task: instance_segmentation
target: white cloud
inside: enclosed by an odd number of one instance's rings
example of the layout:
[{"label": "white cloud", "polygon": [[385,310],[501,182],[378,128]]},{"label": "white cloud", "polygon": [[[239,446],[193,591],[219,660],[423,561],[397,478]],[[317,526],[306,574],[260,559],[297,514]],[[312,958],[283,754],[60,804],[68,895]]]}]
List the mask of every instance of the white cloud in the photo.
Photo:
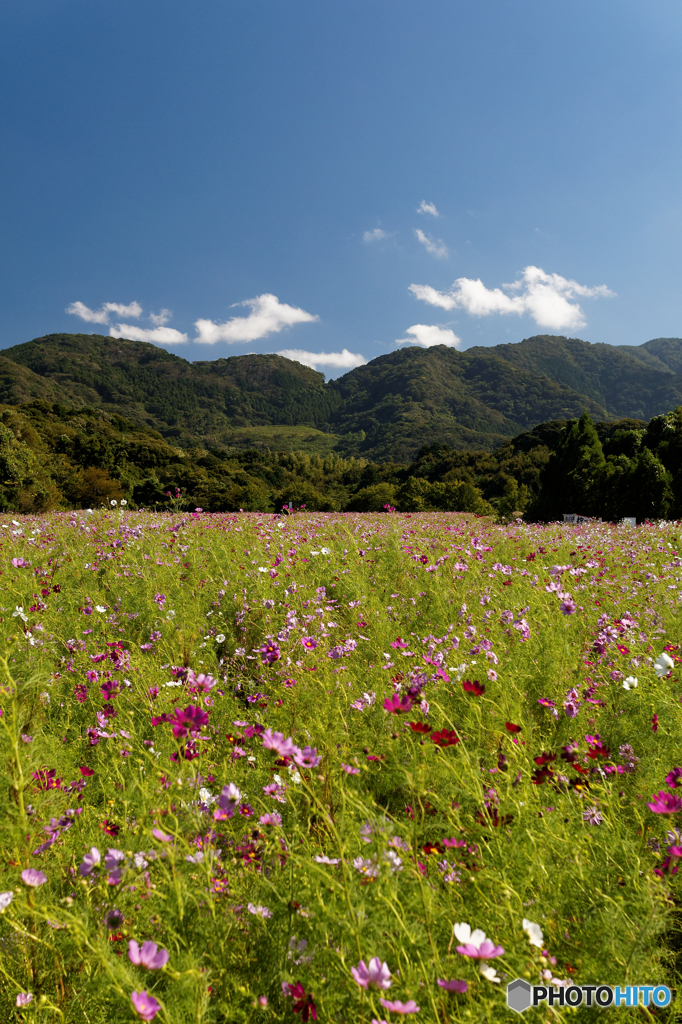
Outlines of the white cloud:
[{"label": "white cloud", "polygon": [[110,338],[125,339],[163,344],[175,344],[189,342],[189,337],[185,334],[171,328],[160,325],[152,329],[145,329],[131,325],[120,323],[115,326],[110,326],[109,333]]},{"label": "white cloud", "polygon": [[295,349],[281,350],[277,354],[283,357],[303,364],[314,369],[323,366],[351,369],[358,366],[367,364],[367,360],[360,354],[353,354],[347,349],[334,353],[316,353]]},{"label": "white cloud", "polygon": [[128,305],[105,302],[99,310],[92,310],[79,301],[71,304],[65,309],[67,313],[78,316],[86,322],[105,324],[109,322],[111,313],[116,313],[123,317],[139,318],[142,313],[142,307],[135,301]]},{"label": "white cloud", "polygon": [[444,345],[448,347],[457,347],[461,344],[461,340],[452,330],[432,325],[417,324],[407,329],[406,333],[411,336],[396,340],[396,344],[410,344],[417,345],[427,348],[437,345]]},{"label": "white cloud", "polygon": [[368,243],[386,238],[388,236],[386,232],[379,228],[376,228],[371,231],[365,231],[363,235],[363,242]]},{"label": "white cloud", "polygon": [[172,316],[172,312],[168,309],[162,308],[158,314],[150,314],[149,319],[157,326],[164,326]]},{"label": "white cloud", "polygon": [[415,234],[421,244],[425,246],[426,250],[433,255],[439,258],[447,257],[448,253],[448,249],[441,240],[435,241],[425,234],[419,229],[415,229]]},{"label": "white cloud", "polygon": [[311,314],[299,308],[280,303],[275,295],[267,293],[234,305],[251,307],[251,313],[246,317],[235,317],[224,323],[217,323],[210,320],[200,319],[194,323],[198,333],[194,341],[201,343],[212,344],[221,341],[232,343],[254,341],[298,323],[319,321],[319,316]]},{"label": "white cloud", "polygon": [[472,316],[486,316],[493,313],[522,315],[529,314],[539,326],[554,330],[573,329],[585,326],[584,310],[574,301],[577,296],[592,298],[601,297],[611,297],[615,294],[604,285],[593,287],[585,286],[556,274],[548,274],[540,268],[527,266],[517,281],[499,288],[487,289],[479,279],[460,278],[455,281],[450,292],[440,292],[428,285],[411,285],[410,289],[416,298],[444,309],[463,308]]},{"label": "white cloud", "polygon": [[437,218],[440,216],[439,212],[433,203],[428,203],[423,199],[416,212],[425,214],[429,214]]}]

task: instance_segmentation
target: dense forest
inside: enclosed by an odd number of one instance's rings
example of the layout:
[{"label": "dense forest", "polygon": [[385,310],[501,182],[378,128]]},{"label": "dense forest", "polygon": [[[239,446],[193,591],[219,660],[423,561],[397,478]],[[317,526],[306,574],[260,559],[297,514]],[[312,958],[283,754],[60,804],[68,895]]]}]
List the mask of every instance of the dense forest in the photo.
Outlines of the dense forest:
[{"label": "dense forest", "polygon": [[426,350],[412,346],[383,355],[327,383],[321,373],[278,355],[245,355],[193,363],[151,344],[92,335],[54,334],[3,350],[0,356],[0,402],[14,407],[38,400],[78,410],[95,409],[156,431],[170,445],[188,452],[198,448],[229,451],[271,450],[406,464],[413,462],[424,445],[436,442],[471,452],[493,452],[518,435],[548,421],[577,418],[586,411],[595,422],[615,422],[627,417],[647,420],[682,405],[682,339],[656,339],[640,346],[609,346],[560,337],[539,336],[514,344],[459,351],[439,345]]},{"label": "dense forest", "polygon": [[440,345],[427,350],[412,347],[384,355],[326,384],[322,374],[277,355],[245,355],[194,364],[149,344],[90,335],[53,335],[5,350],[0,358],[0,508],[22,512],[93,506],[125,500],[130,507],[276,511],[286,504],[316,510],[382,511],[459,510],[506,519],[517,515],[543,522],[571,512],[608,519],[682,517],[682,339],[657,339],[639,347],[595,345],[575,339],[540,335],[517,344],[457,351]]},{"label": "dense forest", "polygon": [[682,407],[648,422],[632,419],[593,423],[587,412],[579,419],[549,421],[508,440],[493,452],[459,451],[440,441],[422,447],[414,461],[376,463],[360,458],[305,453],[175,447],[154,430],[98,408],[75,409],[37,399],[19,406],[0,406],[0,506],[1,510],[24,512],[99,506],[125,500],[131,508],[278,511],[287,504],[312,510],[382,511],[393,508],[400,511],[449,510],[474,512],[504,520],[520,515],[532,521],[557,519],[567,511],[614,520],[627,516],[646,518],[682,518]]}]

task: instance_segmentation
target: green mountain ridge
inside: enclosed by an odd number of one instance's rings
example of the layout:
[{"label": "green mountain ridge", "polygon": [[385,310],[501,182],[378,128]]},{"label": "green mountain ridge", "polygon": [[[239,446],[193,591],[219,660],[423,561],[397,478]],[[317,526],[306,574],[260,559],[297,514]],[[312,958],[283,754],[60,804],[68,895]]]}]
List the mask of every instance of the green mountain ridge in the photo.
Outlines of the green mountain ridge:
[{"label": "green mountain ridge", "polygon": [[410,462],[424,444],[443,443],[460,450],[491,452],[519,434],[547,421],[577,418],[586,410],[593,419],[605,422],[626,418],[647,420],[682,404],[682,338],[657,338],[638,346],[594,344],[570,337],[538,335],[516,343],[460,351],[440,345],[426,350],[411,346],[381,356],[326,384],[323,374],[281,356],[250,354],[193,363],[151,344],[96,335],[54,334],[6,349],[0,355],[0,404],[15,406],[38,400],[74,409],[97,409],[155,431],[178,449],[279,449],[380,461]]}]

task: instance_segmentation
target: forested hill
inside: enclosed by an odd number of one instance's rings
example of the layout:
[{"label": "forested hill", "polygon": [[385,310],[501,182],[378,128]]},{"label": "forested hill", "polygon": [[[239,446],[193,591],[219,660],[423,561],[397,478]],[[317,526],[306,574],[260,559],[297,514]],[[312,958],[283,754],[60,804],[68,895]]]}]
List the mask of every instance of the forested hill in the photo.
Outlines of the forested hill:
[{"label": "forested hill", "polygon": [[326,384],[322,374],[281,356],[252,354],[192,363],[152,344],[93,335],[54,334],[4,350],[0,356],[0,404],[15,406],[38,400],[74,409],[97,409],[154,430],[179,449],[280,450],[408,463],[424,444],[443,443],[460,450],[489,451],[542,422],[578,417],[586,410],[594,420],[606,422],[628,417],[646,420],[682,405],[682,339],[658,338],[640,346],[612,346],[553,336],[537,336],[518,343],[459,351],[441,346],[425,350],[410,346],[382,356]]}]

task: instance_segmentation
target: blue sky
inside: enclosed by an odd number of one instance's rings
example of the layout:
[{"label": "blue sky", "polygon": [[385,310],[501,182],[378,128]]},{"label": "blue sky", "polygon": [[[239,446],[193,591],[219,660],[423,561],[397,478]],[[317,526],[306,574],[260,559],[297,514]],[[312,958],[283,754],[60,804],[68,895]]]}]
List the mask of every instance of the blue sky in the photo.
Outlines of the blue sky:
[{"label": "blue sky", "polygon": [[615,344],[638,344],[657,336],[682,336],[682,85],[679,74],[682,8],[677,0],[342,0],[201,0],[197,3],[174,0],[5,0],[0,15],[1,230],[0,348],[58,330],[150,339],[193,361],[254,352],[307,352],[306,360],[330,376],[406,344],[493,345],[547,332]]}]

